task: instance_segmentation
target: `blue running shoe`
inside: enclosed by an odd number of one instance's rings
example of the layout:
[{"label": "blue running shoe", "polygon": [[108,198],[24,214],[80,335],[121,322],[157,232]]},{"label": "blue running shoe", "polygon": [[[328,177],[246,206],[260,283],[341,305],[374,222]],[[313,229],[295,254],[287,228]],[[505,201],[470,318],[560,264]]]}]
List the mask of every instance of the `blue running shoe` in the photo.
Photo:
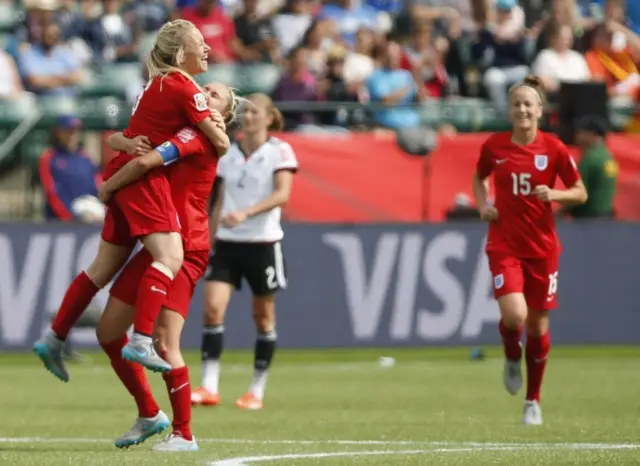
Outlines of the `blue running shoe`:
[{"label": "blue running shoe", "polygon": [[65,367],[63,354],[64,350],[64,342],[58,339],[52,333],[48,333],[45,337],[35,342],[32,349],[42,362],[47,370],[52,373],[55,377],[64,382],[67,382],[71,379]]},{"label": "blue running shoe", "polygon": [[140,364],[153,372],[167,372],[171,370],[171,366],[157,354],[153,345],[153,340],[149,337],[134,333],[131,340],[122,350],[121,354],[123,359],[132,362]]},{"label": "blue running shoe", "polygon": [[160,410],[154,418],[137,418],[132,427],[132,428],[115,441],[114,445],[118,448],[126,448],[140,444],[152,436],[160,433],[169,427],[170,421],[166,414]]},{"label": "blue running shoe", "polygon": [[199,447],[194,436],[190,441],[175,433],[171,433],[160,442],[152,447],[152,451],[159,452],[181,452],[188,451],[195,452],[199,451]]}]

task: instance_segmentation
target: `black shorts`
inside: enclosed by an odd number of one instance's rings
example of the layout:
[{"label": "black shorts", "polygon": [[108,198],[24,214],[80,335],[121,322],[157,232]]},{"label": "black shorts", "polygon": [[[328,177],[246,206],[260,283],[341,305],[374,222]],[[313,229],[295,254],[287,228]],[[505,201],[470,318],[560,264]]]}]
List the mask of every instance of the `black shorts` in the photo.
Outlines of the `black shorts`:
[{"label": "black shorts", "polygon": [[209,265],[205,274],[205,280],[222,282],[232,284],[237,290],[241,289],[242,279],[245,278],[248,282],[254,296],[265,296],[273,294],[279,290],[286,288],[287,284],[285,263],[280,242],[272,243],[259,243],[235,242],[216,240],[215,246],[210,256]]}]

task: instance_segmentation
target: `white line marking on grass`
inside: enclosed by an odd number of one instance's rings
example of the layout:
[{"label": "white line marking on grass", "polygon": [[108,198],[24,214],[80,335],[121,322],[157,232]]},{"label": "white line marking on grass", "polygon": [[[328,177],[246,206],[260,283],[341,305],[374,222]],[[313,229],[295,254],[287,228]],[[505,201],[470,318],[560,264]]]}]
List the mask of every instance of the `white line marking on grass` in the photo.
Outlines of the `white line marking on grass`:
[{"label": "white line marking on grass", "polygon": [[[620,443],[534,443],[512,442],[485,442],[431,441],[356,440],[264,440],[229,438],[216,438],[202,439],[197,440],[202,443],[223,444],[268,445],[344,445],[377,446],[407,446],[440,447],[495,448],[567,449],[572,450],[585,449],[589,450],[608,449],[640,449],[640,444]],[[75,438],[37,437],[0,437],[0,443],[88,443],[111,443],[114,439],[98,438],[87,438],[81,437]]]},{"label": "white line marking on grass", "polygon": [[252,463],[273,461],[289,459],[310,459],[323,458],[346,457],[380,456],[403,455],[415,455],[441,453],[457,453],[477,451],[490,451],[495,450],[504,451],[517,449],[514,447],[497,447],[477,448],[444,448],[425,450],[375,450],[355,452],[331,452],[321,453],[270,455],[247,457],[240,457],[210,462],[208,466],[247,466]]}]

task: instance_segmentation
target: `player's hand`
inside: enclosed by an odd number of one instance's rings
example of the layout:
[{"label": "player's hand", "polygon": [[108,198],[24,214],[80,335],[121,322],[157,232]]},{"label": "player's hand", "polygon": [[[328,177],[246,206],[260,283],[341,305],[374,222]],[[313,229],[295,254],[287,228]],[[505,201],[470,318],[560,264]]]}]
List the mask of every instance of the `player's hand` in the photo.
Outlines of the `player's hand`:
[{"label": "player's hand", "polygon": [[480,210],[480,219],[486,222],[493,222],[497,220],[498,218],[498,212],[497,210],[494,206],[488,205],[481,209]]},{"label": "player's hand", "polygon": [[221,221],[222,225],[228,228],[232,228],[242,223],[246,220],[247,216],[244,212],[238,211],[234,212],[231,212],[223,217],[222,217]]},{"label": "player's hand", "polygon": [[140,135],[128,140],[126,151],[128,154],[137,156],[145,154],[153,149],[151,142],[145,135]]},{"label": "player's hand", "polygon": [[217,110],[211,110],[211,118],[214,123],[215,123],[217,127],[224,131],[226,131],[226,125],[222,116]]},{"label": "player's hand", "polygon": [[98,198],[105,204],[109,201],[113,193],[112,194],[111,190],[107,189],[107,185],[105,182],[98,190]]},{"label": "player's hand", "polygon": [[534,189],[532,194],[536,197],[541,201],[547,203],[552,202],[555,198],[555,190],[552,189],[545,185],[537,185]]}]

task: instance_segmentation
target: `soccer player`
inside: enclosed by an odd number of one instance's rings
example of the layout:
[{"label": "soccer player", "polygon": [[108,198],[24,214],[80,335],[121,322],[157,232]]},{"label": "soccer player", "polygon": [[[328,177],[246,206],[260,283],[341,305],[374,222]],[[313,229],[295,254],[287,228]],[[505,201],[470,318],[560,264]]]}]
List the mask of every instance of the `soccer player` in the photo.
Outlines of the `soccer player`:
[{"label": "soccer player", "polygon": [[[549,310],[556,308],[556,295],[558,288],[558,261],[561,248],[555,227],[552,202],[564,205],[576,205],[586,202],[587,193],[574,162],[565,145],[553,135],[541,132],[538,128],[545,100],[542,84],[538,77],[527,77],[524,81],[512,87],[509,93],[510,115],[513,125],[512,131],[492,135],[483,145],[473,181],[473,190],[482,220],[490,222],[486,250],[494,284],[494,295],[498,302],[501,315],[499,326],[505,352],[504,384],[508,392],[515,395],[522,388],[521,361],[522,354],[521,341],[523,328],[526,328],[526,347],[527,391],[525,400],[523,422],[530,425],[541,425],[540,391],[550,346],[549,329]],[[495,206],[487,201],[489,175],[493,175],[495,190]],[[565,186],[564,190],[554,188],[558,176]]]},{"label": "soccer player", "polygon": [[[201,132],[186,127],[169,141],[153,151],[131,161],[103,186],[108,195],[140,177],[149,169],[171,164],[166,174],[173,188],[174,203],[183,222],[182,233],[184,241],[185,256],[182,267],[170,287],[156,326],[156,336],[162,357],[168,361],[172,369],[163,375],[174,414],[172,433],[153,449],[157,451],[197,451],[198,446],[190,427],[191,414],[189,374],[180,350],[180,337],[189,308],[189,304],[198,280],[205,272],[210,247],[209,240],[207,201],[216,173],[219,150],[212,146]],[[152,394],[142,367],[122,359],[121,351],[127,340],[126,333],[134,318],[134,305],[138,297],[142,272],[154,261],[149,251],[143,249],[132,258],[111,288],[111,295],[97,331],[99,342],[108,356],[116,373],[137,403],[139,416],[132,428],[116,441],[115,445],[121,448],[140,443],[169,426],[168,418],[159,408]],[[224,102],[224,95],[229,102],[236,101],[231,90],[223,84],[215,84],[207,87],[212,96],[220,96],[223,108],[236,105]],[[126,138],[119,133],[110,137],[109,143],[118,150],[125,146]],[[229,122],[233,115],[233,111],[226,113],[225,123]],[[187,157],[183,162],[172,164],[178,158]],[[226,146],[222,145],[222,152],[226,152],[228,141]]]},{"label": "soccer player", "polygon": [[[70,329],[99,290],[106,285],[125,262],[138,238],[155,259],[152,265],[144,272],[138,301],[132,341],[123,350],[123,357],[140,363],[153,370],[160,371],[170,370],[170,365],[156,354],[151,340],[154,324],[171,282],[182,265],[183,251],[179,220],[171,195],[171,188],[162,170],[154,170],[136,183],[118,192],[110,203],[97,256],[88,269],[76,276],[67,291],[57,315],[48,334],[34,345],[34,350],[48,369],[64,382],[70,379],[62,358],[62,348]],[[219,133],[207,104],[207,97],[190,76],[206,71],[208,50],[200,32],[189,21],[177,20],[164,25],[159,32],[153,49],[147,61],[150,79],[134,106],[132,116],[125,134],[129,138],[138,138],[135,148],[141,142],[142,136],[147,136],[153,148],[168,140],[185,126],[198,127],[214,144]],[[134,157],[122,151],[106,167],[105,178],[109,177]]]},{"label": "soccer player", "polygon": [[214,405],[220,402],[218,386],[224,329],[223,325],[226,308],[235,289],[240,289],[243,278],[247,280],[253,295],[253,316],[257,331],[254,361],[254,375],[248,393],[235,402],[242,409],[262,409],[268,370],[276,349],[275,308],[275,293],[287,285],[281,242],[284,234],[280,222],[282,206],[288,201],[298,163],[290,145],[269,135],[269,130],[282,130],[282,116],[269,97],[263,94],[255,94],[249,97],[242,114],[243,138],[239,144],[234,144],[218,166],[217,193],[212,216],[212,233],[215,237],[214,249],[210,258],[210,266],[206,276],[204,330],[202,345],[203,385],[195,390],[191,397],[193,404]]}]

